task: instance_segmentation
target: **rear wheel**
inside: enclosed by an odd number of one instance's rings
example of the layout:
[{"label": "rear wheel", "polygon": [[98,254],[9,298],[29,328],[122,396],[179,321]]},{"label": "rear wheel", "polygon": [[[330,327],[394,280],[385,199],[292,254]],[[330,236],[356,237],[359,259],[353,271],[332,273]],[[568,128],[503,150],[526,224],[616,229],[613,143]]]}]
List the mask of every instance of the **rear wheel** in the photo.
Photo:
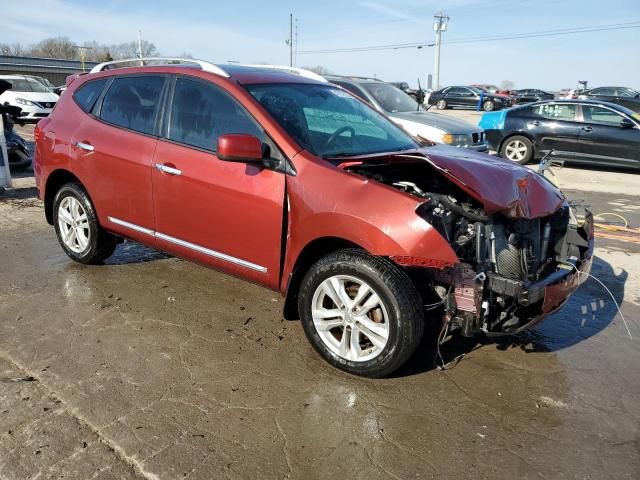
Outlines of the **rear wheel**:
[{"label": "rear wheel", "polygon": [[360,250],[350,249],[336,252],[321,259],[310,268],[302,282],[299,297],[299,310],[306,335],[316,350],[330,363],[336,367],[353,374],[370,377],[382,377],[390,374],[401,366],[413,353],[420,342],[424,329],[424,317],[421,298],[406,273],[388,260],[372,256]]},{"label": "rear wheel", "polygon": [[523,136],[517,135],[509,138],[503,143],[501,150],[501,155],[502,157],[523,165],[529,162],[533,156],[533,144],[529,139]]},{"label": "rear wheel", "polygon": [[436,105],[437,109],[442,110],[446,109],[448,105],[447,106],[447,102],[443,99],[441,99],[437,101]]},{"label": "rear wheel", "polygon": [[68,183],[61,187],[55,196],[53,208],[55,230],[60,244],[67,255],[76,262],[87,264],[94,264],[101,263],[113,253],[117,244],[116,237],[102,229],[99,224],[91,201],[83,188],[77,183]]}]

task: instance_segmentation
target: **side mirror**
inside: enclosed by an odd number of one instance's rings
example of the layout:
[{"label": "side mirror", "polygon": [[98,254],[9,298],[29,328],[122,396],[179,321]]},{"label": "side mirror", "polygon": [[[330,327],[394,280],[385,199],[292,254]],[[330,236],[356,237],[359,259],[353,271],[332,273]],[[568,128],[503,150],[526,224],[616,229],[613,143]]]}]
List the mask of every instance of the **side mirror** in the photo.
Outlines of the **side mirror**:
[{"label": "side mirror", "polygon": [[630,120],[626,118],[623,118],[620,123],[620,128],[625,129],[633,128],[634,127],[634,123]]},{"label": "side mirror", "polygon": [[225,134],[218,137],[216,156],[222,160],[236,162],[261,162],[263,158],[262,143],[259,139],[254,136],[245,134]]}]

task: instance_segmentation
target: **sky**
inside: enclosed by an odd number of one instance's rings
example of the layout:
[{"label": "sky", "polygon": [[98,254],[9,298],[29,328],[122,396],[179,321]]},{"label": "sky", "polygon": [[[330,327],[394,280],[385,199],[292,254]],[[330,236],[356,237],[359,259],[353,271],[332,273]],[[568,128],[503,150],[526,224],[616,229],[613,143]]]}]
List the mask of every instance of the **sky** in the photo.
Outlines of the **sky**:
[{"label": "sky", "polygon": [[[216,63],[226,62],[288,64],[289,13],[297,19],[298,33],[297,66],[322,66],[337,74],[372,76],[388,81],[407,81],[415,87],[419,78],[423,86],[434,69],[434,47],[357,52],[305,53],[314,51],[434,41],[433,14],[442,11],[450,17],[447,30],[443,35],[440,84],[499,83],[508,79],[518,88],[541,88],[545,89],[576,88],[578,80],[589,80],[589,86],[622,85],[640,89],[640,0],[324,0],[320,1],[198,0],[19,0],[0,0],[0,42],[30,44],[50,36],[67,36],[76,43],[93,40],[109,45],[134,40],[140,27],[144,39],[154,43],[163,55],[176,55],[183,52]],[[482,37],[626,24],[636,22],[636,28],[620,28],[586,33],[493,41],[477,41]]]}]

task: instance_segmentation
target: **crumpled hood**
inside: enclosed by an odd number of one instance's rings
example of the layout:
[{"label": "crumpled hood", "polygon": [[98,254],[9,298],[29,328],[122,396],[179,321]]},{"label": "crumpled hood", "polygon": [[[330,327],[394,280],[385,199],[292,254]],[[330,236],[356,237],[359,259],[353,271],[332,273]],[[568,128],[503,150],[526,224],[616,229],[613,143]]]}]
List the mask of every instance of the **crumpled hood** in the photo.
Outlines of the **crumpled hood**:
[{"label": "crumpled hood", "polygon": [[457,134],[469,134],[481,131],[482,129],[468,122],[454,118],[445,115],[421,110],[413,112],[398,112],[388,113],[388,117],[418,123],[441,129],[446,133]]},{"label": "crumpled hood", "polygon": [[427,160],[450,180],[483,205],[487,214],[500,213],[509,218],[533,219],[550,215],[556,211],[563,205],[565,198],[558,188],[542,176],[530,169],[501,158],[475,152],[470,150],[441,145],[423,148],[420,152],[426,156]]}]

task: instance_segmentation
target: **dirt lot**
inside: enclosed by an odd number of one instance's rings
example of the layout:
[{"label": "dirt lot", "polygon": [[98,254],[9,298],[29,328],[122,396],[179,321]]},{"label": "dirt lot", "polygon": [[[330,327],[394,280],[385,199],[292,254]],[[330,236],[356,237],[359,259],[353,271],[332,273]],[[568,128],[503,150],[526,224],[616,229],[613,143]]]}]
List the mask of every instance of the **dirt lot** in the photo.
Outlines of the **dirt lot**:
[{"label": "dirt lot", "polygon": [[[426,340],[416,356],[394,379],[366,380],[340,373],[321,361],[308,344],[299,323],[281,319],[282,300],[277,294],[179,259],[168,257],[132,243],[123,244],[104,266],[85,267],[69,261],[58,245],[52,228],[47,224],[29,171],[15,181],[16,188],[0,196],[0,480],[57,478],[78,479],[348,478],[353,479],[461,478],[638,479],[640,468],[640,244],[599,237],[593,273],[611,288],[623,311],[634,339],[630,339],[612,300],[597,282],[589,280],[561,311],[531,333],[497,342],[451,340],[441,351],[446,362],[466,354],[446,370],[434,369],[434,342]],[[612,211],[624,214],[634,226],[640,225],[640,197],[629,194],[637,191],[638,175],[567,169],[560,174],[570,199],[588,204],[595,212]]]}]

